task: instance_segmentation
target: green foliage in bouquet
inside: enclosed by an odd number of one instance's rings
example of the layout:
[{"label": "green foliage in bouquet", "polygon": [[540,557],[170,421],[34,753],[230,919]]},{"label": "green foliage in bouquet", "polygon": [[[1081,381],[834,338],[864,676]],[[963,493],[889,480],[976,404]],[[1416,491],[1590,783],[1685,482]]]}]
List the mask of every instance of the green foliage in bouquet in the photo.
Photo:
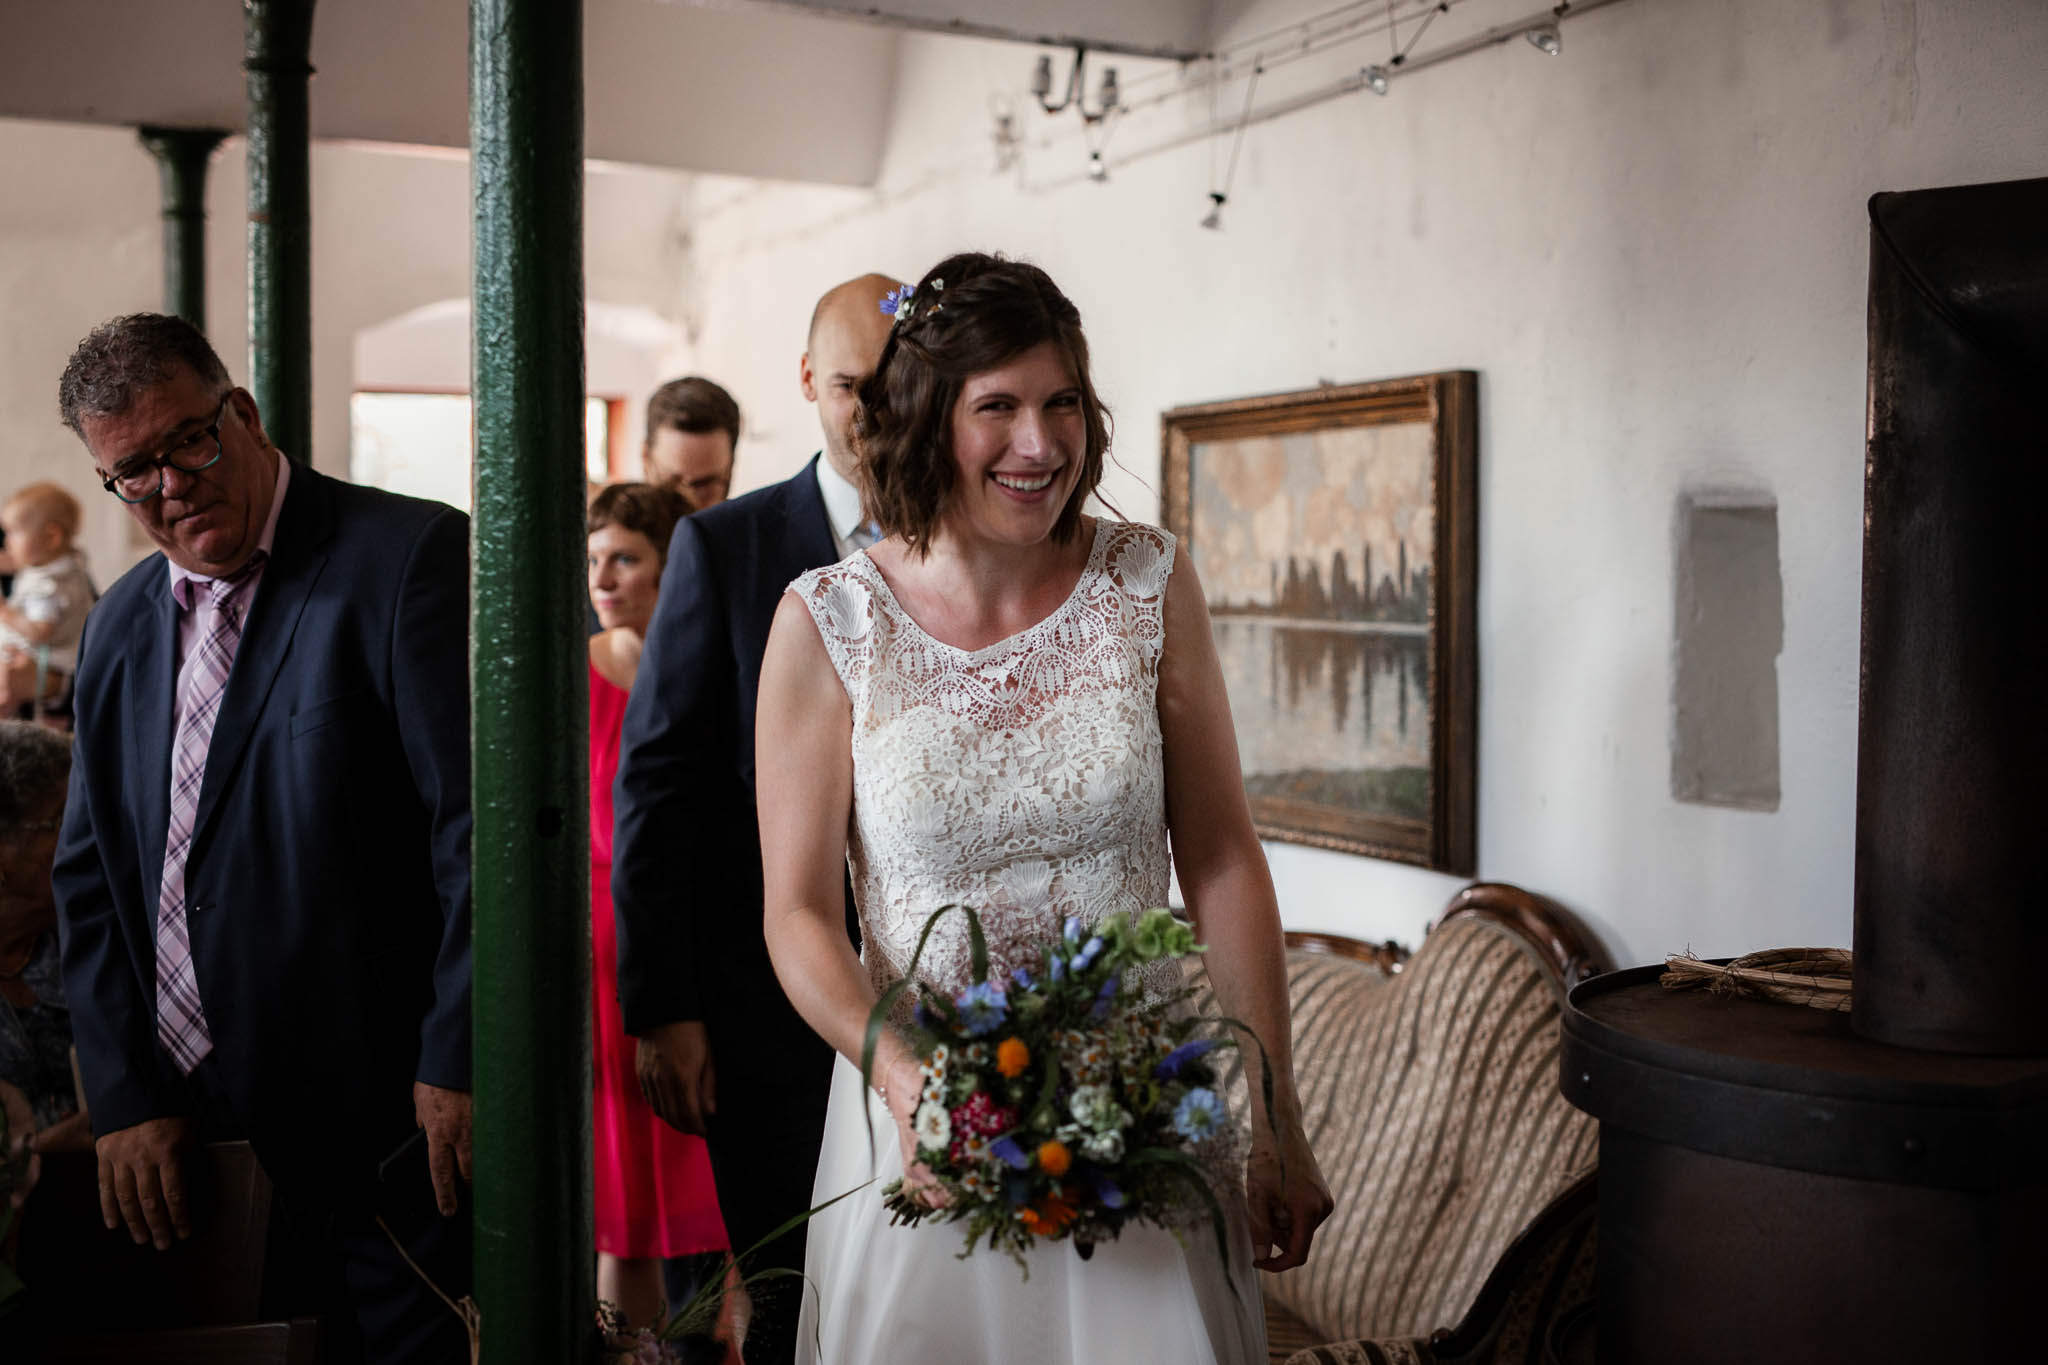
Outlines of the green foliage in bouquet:
[{"label": "green foliage in bouquet", "polygon": [[[1202,951],[1191,928],[1163,908],[1108,917],[1088,929],[1072,917],[1029,967],[1017,967],[1006,981],[991,981],[980,918],[967,906],[947,906],[928,918],[905,979],[886,990],[869,1018],[862,1058],[863,1077],[871,1077],[880,1032],[906,990],[918,992],[909,1042],[922,1064],[922,1089],[913,1121],[918,1155],[947,1196],[936,1209],[895,1180],[882,1193],[894,1221],[912,1225],[927,1220],[965,1223],[967,1257],[981,1244],[1010,1253],[1029,1274],[1024,1254],[1039,1242],[1073,1239],[1083,1257],[1134,1221],[1172,1228],[1190,1211],[1208,1214],[1227,1266],[1229,1251],[1224,1214],[1200,1157],[1225,1139],[1229,1120],[1212,1060],[1214,1049],[1236,1045],[1218,1026],[1251,1032],[1239,1022],[1176,1009],[1189,992],[1148,1000],[1139,983],[1140,967]],[[917,965],[936,923],[955,910],[968,919],[971,983],[948,997],[915,980]]]}]

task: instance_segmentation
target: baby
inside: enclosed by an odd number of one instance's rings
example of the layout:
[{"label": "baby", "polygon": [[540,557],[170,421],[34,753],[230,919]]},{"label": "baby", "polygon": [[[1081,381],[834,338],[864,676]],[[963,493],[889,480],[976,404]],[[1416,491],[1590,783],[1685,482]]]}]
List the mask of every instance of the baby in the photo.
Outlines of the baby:
[{"label": "baby", "polygon": [[[15,572],[13,586],[4,605],[0,605],[0,691],[24,659],[34,660],[39,650],[47,649],[44,673],[67,676],[75,670],[83,622],[97,595],[73,542],[81,522],[80,504],[62,487],[46,481],[21,488],[0,507],[0,530],[5,532],[5,552]],[[10,704],[31,698],[8,695],[1,699]],[[46,697],[62,687],[44,687]]]}]

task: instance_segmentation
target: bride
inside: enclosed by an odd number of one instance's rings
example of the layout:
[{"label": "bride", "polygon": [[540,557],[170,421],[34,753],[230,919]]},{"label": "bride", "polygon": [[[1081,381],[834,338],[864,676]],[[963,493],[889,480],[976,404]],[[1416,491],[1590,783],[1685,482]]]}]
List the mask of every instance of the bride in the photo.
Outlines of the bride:
[{"label": "bride", "polygon": [[[1254,1266],[1279,1271],[1300,1264],[1332,1203],[1303,1133],[1292,1074],[1284,957],[1274,893],[1244,798],[1233,730],[1200,584],[1167,532],[1084,515],[1108,446],[1107,415],[1093,389],[1077,310],[1039,268],[974,253],[949,257],[895,303],[896,322],[875,373],[861,390],[860,449],[868,507],[888,539],[796,581],[780,605],[764,658],[757,725],[768,947],[780,981],[801,1014],[839,1052],[816,1188],[819,1202],[866,1184],[811,1223],[798,1357],[845,1365],[891,1362],[1264,1362],[1265,1338]],[[1006,976],[1071,915],[1086,922],[1167,902],[1168,840],[1222,1012],[1253,1027],[1271,1057],[1273,1116],[1256,1105],[1243,1189],[1219,1190],[1236,1240],[1227,1264],[1211,1239],[1135,1224],[1084,1262],[1068,1241],[1039,1246],[1026,1279],[1006,1255],[959,1257],[962,1229],[945,1223],[892,1227],[878,1192],[900,1173],[928,1198],[942,1197],[914,1156],[919,1063],[902,1036],[885,1030],[867,1094],[857,1066],[866,1021],[881,989],[904,972],[929,913],[956,901],[982,913],[994,979]],[[948,993],[965,984],[968,952],[960,917],[948,917],[927,946],[919,975]],[[842,878],[850,862],[865,962],[844,934]],[[1243,1049],[1253,1093],[1258,1094],[1258,1048]]]}]

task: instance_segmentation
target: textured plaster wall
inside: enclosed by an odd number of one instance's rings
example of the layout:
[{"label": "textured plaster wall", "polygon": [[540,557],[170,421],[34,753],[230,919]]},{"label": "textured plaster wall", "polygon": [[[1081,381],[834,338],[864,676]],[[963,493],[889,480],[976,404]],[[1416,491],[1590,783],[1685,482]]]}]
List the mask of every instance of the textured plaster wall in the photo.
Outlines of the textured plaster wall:
[{"label": "textured plaster wall", "polygon": [[[735,388],[753,424],[741,455],[743,485],[784,477],[816,448],[814,418],[796,391],[796,362],[811,301],[824,286],[867,268],[914,276],[952,249],[994,248],[1036,259],[1066,286],[1088,321],[1100,385],[1119,415],[1111,498],[1135,517],[1157,515],[1158,413],[1184,403],[1457,367],[1481,373],[1479,874],[1552,894],[1585,916],[1625,963],[1688,947],[1710,954],[1850,939],[1864,371],[1865,197],[1877,190],[2048,174],[2048,7],[2033,0],[1631,0],[1567,23],[1561,58],[1512,44],[1249,130],[1221,233],[1198,229],[1217,157],[1206,144],[1120,166],[1119,155],[1208,115],[1206,100],[1115,133],[1106,185],[1076,180],[1085,153],[1073,140],[1026,153],[1021,173],[993,174],[991,99],[1021,96],[1033,57],[1024,49],[935,37],[905,41],[884,172],[876,192],[700,181],[686,312],[703,367]],[[1753,488],[1776,499],[1782,579],[1780,803],[1769,813],[1677,802],[1670,791],[1675,504],[1688,488]],[[1289,925],[1414,940],[1459,879],[1277,843],[1268,852]],[[1264,3],[1239,8],[1230,32],[1259,33],[1321,7]],[[1342,70],[1274,73],[1262,100]],[[1019,126],[1037,138],[1051,121],[1019,107]],[[1243,102],[1240,83],[1218,95],[1224,111]]]}]

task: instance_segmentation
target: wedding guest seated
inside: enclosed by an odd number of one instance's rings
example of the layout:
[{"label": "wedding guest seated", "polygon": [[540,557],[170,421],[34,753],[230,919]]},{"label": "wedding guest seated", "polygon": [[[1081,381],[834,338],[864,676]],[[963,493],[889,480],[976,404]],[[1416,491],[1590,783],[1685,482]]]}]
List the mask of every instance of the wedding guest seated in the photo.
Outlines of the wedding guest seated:
[{"label": "wedding guest seated", "polygon": [[663,1317],[663,1260],[710,1255],[705,1272],[717,1275],[728,1245],[704,1140],[663,1123],[643,1098],[636,1070],[636,1046],[623,1027],[617,987],[617,939],[611,890],[613,792],[624,713],[660,587],[667,547],[676,525],[690,510],[681,492],[645,482],[608,486],[592,501],[588,513],[588,588],[601,628],[589,641],[594,1076],[593,1131],[598,1295],[620,1307],[633,1326],[652,1326]]},{"label": "wedding guest seated", "polygon": [[78,1107],[71,1063],[71,1024],[61,979],[51,870],[70,769],[69,741],[44,727],[0,720],[0,1003],[0,1082],[19,1095],[22,1111],[9,1113],[9,1142],[27,1138],[35,1151],[91,1150],[88,1118]]},{"label": "wedding guest seated", "polygon": [[[77,653],[85,619],[97,595],[74,541],[83,515],[77,500],[56,483],[42,482],[26,485],[0,505],[0,522],[13,566],[13,580],[5,603],[0,605],[0,715],[30,701],[62,697],[77,666]],[[36,666],[26,689],[18,686],[24,659]]]}]

